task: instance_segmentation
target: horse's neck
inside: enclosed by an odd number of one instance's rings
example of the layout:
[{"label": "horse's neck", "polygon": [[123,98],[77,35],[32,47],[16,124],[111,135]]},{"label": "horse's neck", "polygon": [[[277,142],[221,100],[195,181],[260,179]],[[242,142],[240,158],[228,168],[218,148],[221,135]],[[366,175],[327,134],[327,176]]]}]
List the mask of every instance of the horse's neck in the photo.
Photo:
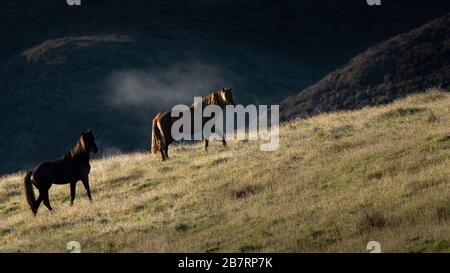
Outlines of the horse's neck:
[{"label": "horse's neck", "polygon": [[90,156],[89,152],[81,148],[81,146],[78,142],[75,147],[65,156],[67,157],[68,155],[69,159],[82,162],[89,162]]},{"label": "horse's neck", "polygon": [[195,103],[190,106],[189,109],[191,113],[196,109],[200,107],[201,107],[202,111],[203,111],[206,106],[210,105],[209,101],[208,101],[204,99],[200,102],[202,103]]}]

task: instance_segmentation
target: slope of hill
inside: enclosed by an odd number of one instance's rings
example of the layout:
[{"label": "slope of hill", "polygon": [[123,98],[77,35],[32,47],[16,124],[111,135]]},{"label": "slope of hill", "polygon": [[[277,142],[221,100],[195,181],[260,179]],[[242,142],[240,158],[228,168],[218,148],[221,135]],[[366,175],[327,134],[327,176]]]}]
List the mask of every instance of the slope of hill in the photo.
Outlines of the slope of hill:
[{"label": "slope of hill", "polygon": [[295,95],[287,98],[281,102],[280,106],[282,119],[289,119],[294,117],[311,115],[341,109],[355,109],[367,105],[376,105],[382,103],[386,103],[410,93],[432,87],[440,86],[444,88],[450,87],[450,13],[443,17],[428,23],[423,26],[408,33],[402,34],[370,48],[361,54],[352,59],[349,63],[329,74],[317,83]]},{"label": "slope of hill", "polygon": [[214,141],[207,154],[200,145],[178,146],[172,149],[172,161],[164,162],[145,153],[128,154],[94,161],[91,176],[94,202],[90,205],[80,184],[74,207],[69,207],[69,186],[55,186],[49,191],[55,212],[51,213],[42,208],[34,218],[25,203],[22,191],[22,173],[0,177],[0,251],[27,252],[44,251],[65,252],[67,242],[74,240],[80,242],[82,252],[114,252],[145,251],[168,252],[180,251],[209,252],[237,251],[247,252],[285,251],[290,252],[341,251],[365,252],[367,241],[374,240],[380,242],[382,251],[421,252],[450,251],[450,130],[450,93],[431,90],[423,94],[413,95],[392,104],[359,110],[326,114],[307,119],[298,119],[282,125],[280,150],[273,152],[260,152],[258,142],[229,141],[229,148],[222,148],[220,143]]}]

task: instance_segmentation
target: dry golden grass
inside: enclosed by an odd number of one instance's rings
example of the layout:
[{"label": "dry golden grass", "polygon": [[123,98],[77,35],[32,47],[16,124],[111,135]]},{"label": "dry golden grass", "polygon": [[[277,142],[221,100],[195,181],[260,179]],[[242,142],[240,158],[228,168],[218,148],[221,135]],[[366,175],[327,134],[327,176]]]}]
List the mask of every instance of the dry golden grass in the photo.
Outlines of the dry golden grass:
[{"label": "dry golden grass", "polygon": [[50,213],[42,205],[37,217],[33,217],[24,200],[22,185],[24,172],[0,178],[0,252],[65,252],[66,243],[73,240],[81,242],[82,252],[365,252],[368,240],[379,241],[383,252],[450,252],[450,94],[433,89],[423,94],[415,95],[386,106],[367,108],[358,111],[338,112],[290,122],[282,126],[280,150],[273,152],[260,152],[258,142],[229,141],[229,148],[222,148],[220,142],[211,142],[210,150],[206,153],[200,144],[195,145],[171,147],[171,161],[163,162],[147,153],[121,155],[92,162],[91,183],[95,202],[89,203],[81,183],[77,187],[77,198],[73,207],[69,206],[69,186],[53,186],[49,195],[56,212]]}]

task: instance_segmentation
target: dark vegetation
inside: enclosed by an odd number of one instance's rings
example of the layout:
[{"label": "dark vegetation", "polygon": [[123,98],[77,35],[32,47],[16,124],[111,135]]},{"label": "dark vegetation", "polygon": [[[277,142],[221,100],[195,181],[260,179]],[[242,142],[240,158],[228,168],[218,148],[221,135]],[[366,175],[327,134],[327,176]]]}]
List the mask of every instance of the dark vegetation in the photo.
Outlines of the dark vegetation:
[{"label": "dark vegetation", "polygon": [[[153,114],[175,103],[192,103],[184,100],[193,94],[202,95],[224,86],[233,85],[238,103],[274,103],[312,84],[370,46],[416,27],[449,11],[449,1],[432,1],[425,4],[421,1],[390,1],[377,8],[367,6],[365,1],[242,1],[180,1],[176,0],[152,1],[147,0],[127,1],[92,0],[83,2],[81,7],[68,7],[65,0],[1,1],[0,18],[0,128],[0,174],[30,167],[41,161],[49,160],[68,150],[81,131],[91,128],[97,133],[102,156],[122,151],[147,150],[150,139],[150,122]],[[155,87],[156,98],[148,97],[139,104],[130,105],[123,101],[127,94],[114,101],[117,73],[137,76],[135,83],[143,93],[152,87],[152,82],[139,86],[149,77],[156,78],[161,86]],[[176,86],[187,94],[171,93]],[[215,68],[218,72],[209,78],[210,67]],[[172,99],[160,101],[161,94]],[[176,73],[163,74],[175,67]],[[426,72],[434,67],[420,66]],[[404,70],[408,73],[409,66],[405,63]],[[182,75],[186,80],[179,82]],[[199,63],[203,69],[196,69]]]},{"label": "dark vegetation", "polygon": [[[282,118],[287,119],[343,109],[355,109],[370,105],[384,104],[411,93],[433,87],[449,88],[450,84],[450,13],[445,16],[407,33],[402,34],[372,47],[354,58],[347,64],[329,74],[317,83],[294,95],[283,100],[280,106]],[[420,112],[421,109],[411,108],[409,109],[399,109],[395,112],[385,114],[402,116]]]}]

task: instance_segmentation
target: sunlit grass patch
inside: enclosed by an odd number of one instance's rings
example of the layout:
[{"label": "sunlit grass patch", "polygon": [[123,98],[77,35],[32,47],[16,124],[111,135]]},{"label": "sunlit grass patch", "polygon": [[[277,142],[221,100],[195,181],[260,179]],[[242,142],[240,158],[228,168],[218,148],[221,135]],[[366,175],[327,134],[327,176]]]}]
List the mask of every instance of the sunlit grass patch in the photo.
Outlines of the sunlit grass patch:
[{"label": "sunlit grass patch", "polygon": [[33,217],[24,199],[22,187],[24,172],[0,177],[0,252],[66,252],[66,243],[73,240],[79,241],[83,252],[269,252],[316,252],[320,251],[365,252],[368,240],[379,240],[383,251],[420,252],[449,252],[450,148],[450,94],[441,91],[431,90],[425,93],[414,95],[385,106],[369,107],[356,111],[342,111],[284,123],[280,129],[280,149],[273,152],[260,152],[261,141],[229,141],[225,149],[220,141],[211,141],[208,152],[201,143],[170,146],[171,161],[164,162],[149,153],[118,154],[111,157],[92,161],[92,169],[90,177],[94,201],[88,202],[82,183],[78,184],[75,205],[70,207],[69,187],[54,185],[49,192],[55,212],[50,214],[42,205],[37,216]]}]

